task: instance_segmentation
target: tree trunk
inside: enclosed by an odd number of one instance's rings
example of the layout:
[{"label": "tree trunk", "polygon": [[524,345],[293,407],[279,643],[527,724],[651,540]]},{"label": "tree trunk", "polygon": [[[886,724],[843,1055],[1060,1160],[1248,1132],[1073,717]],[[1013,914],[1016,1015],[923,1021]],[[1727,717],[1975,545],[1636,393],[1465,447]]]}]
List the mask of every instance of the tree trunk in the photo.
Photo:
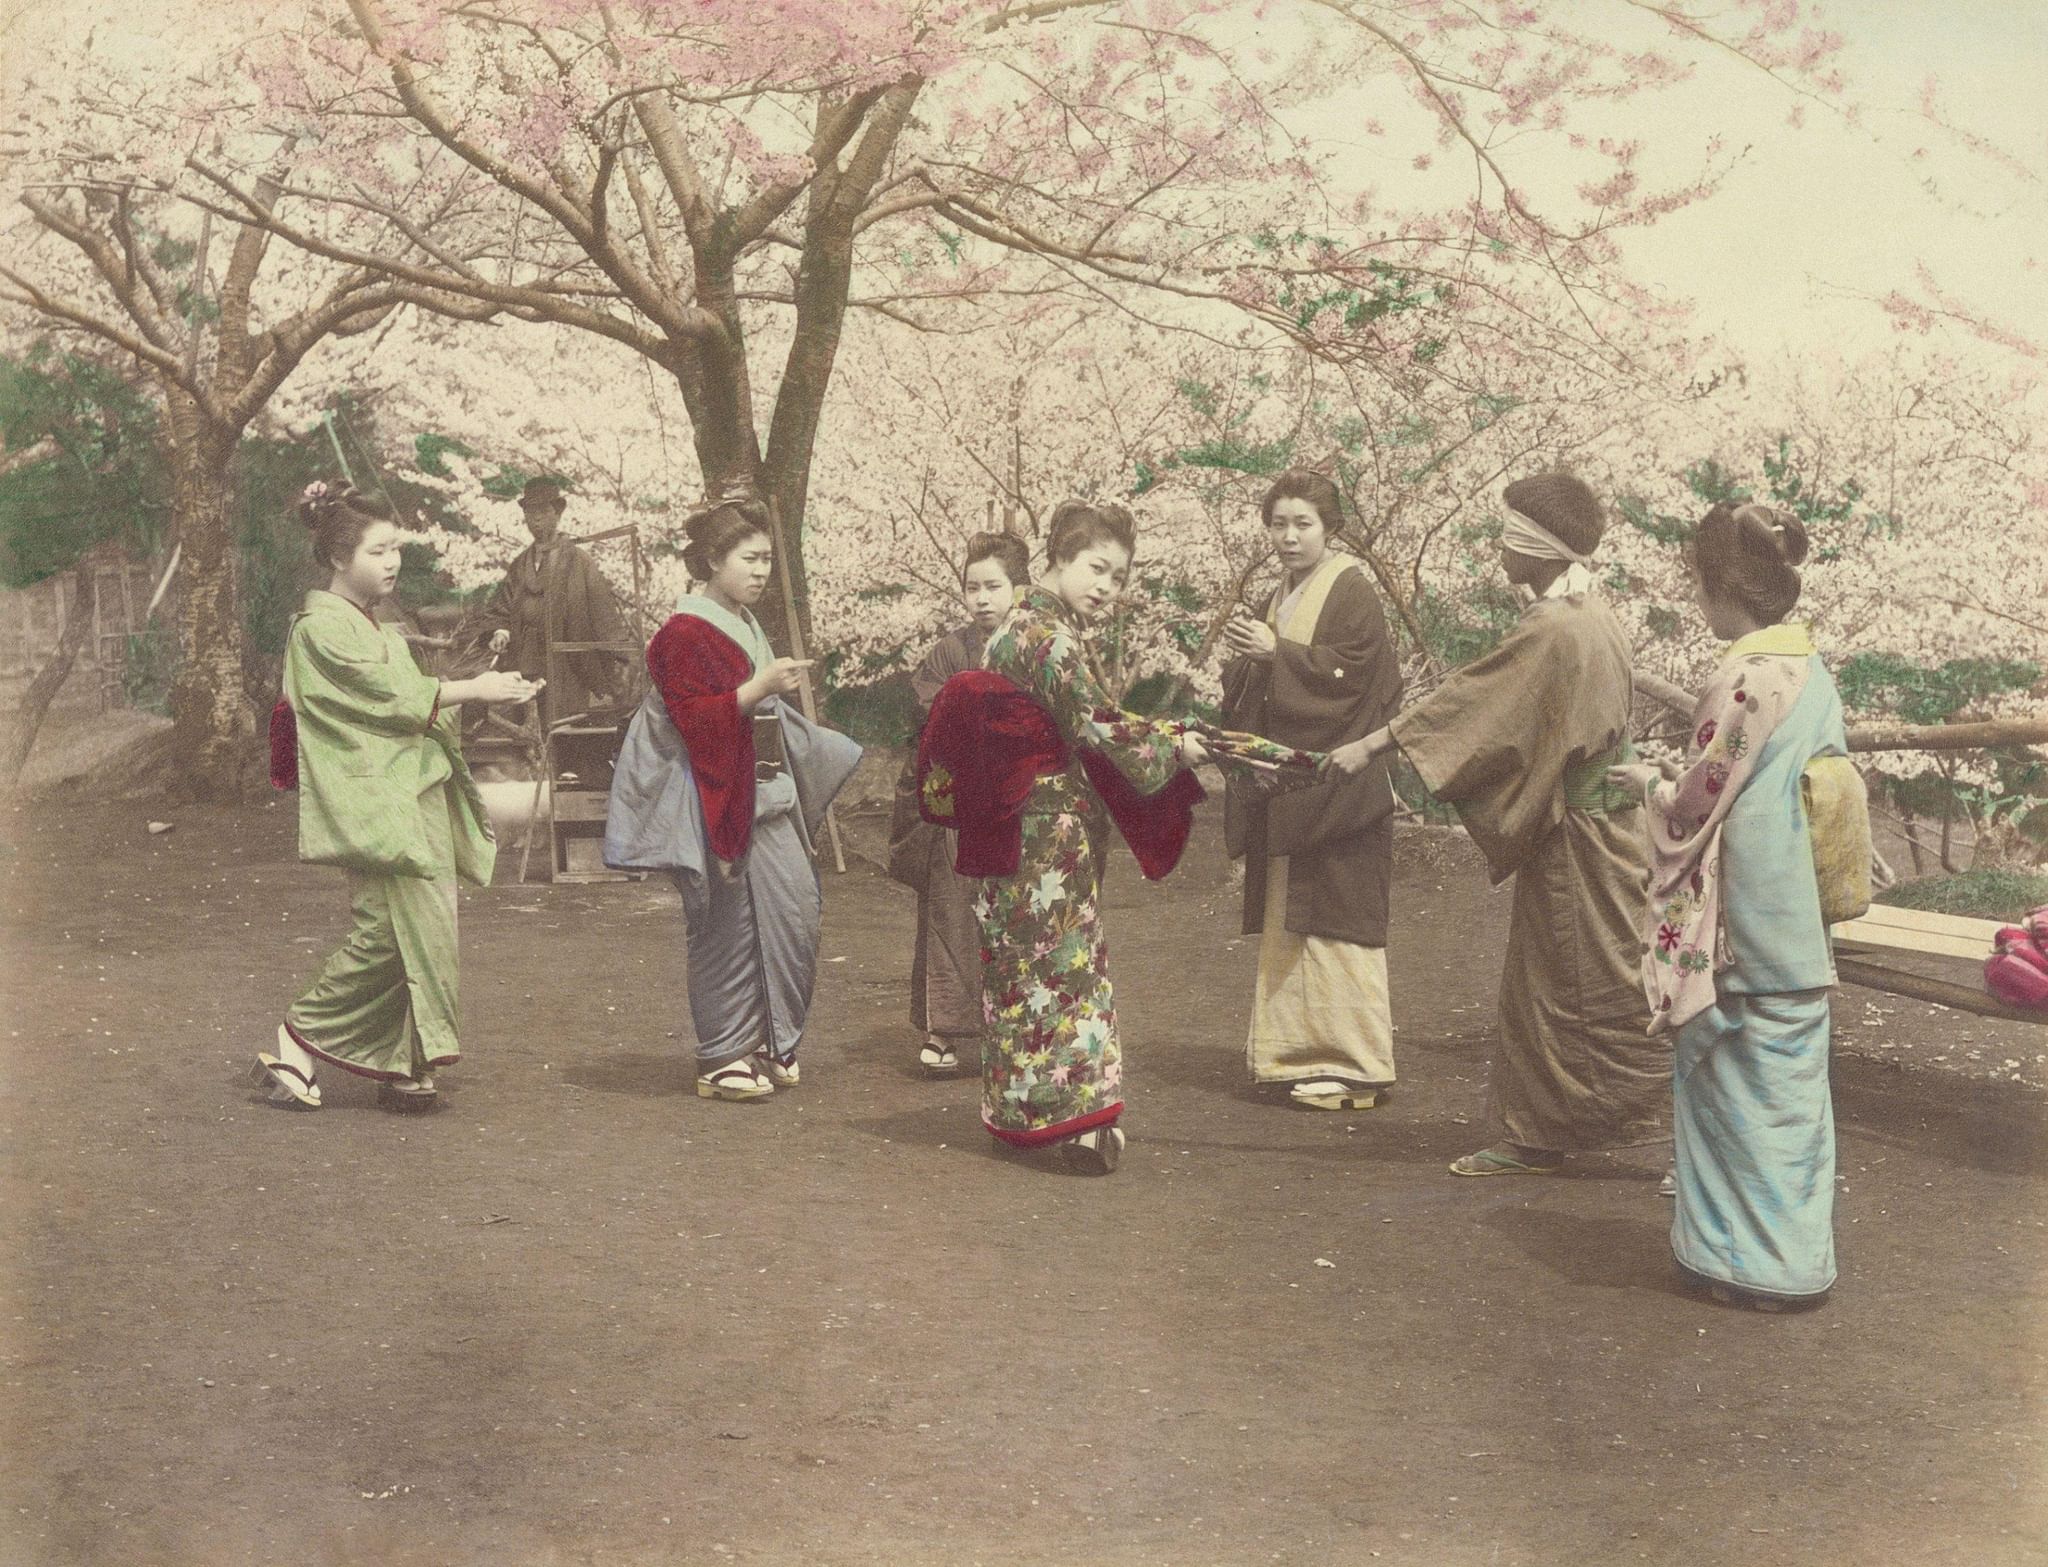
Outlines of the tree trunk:
[{"label": "tree trunk", "polygon": [[90,553],[75,567],[68,617],[54,652],[34,676],[17,711],[0,766],[6,791],[11,794],[18,790],[20,778],[48,708],[70,674],[93,623],[96,594],[97,555]]},{"label": "tree trunk", "polygon": [[1914,867],[1914,875],[1918,877],[1926,874],[1923,851],[1918,832],[1917,818],[1910,810],[1902,810],[1901,816]]},{"label": "tree trunk", "polygon": [[172,394],[173,515],[178,539],[183,548],[179,669],[171,692],[172,748],[184,790],[200,800],[236,800],[250,793],[261,767],[244,676],[244,635],[238,586],[238,546],[233,523],[235,436],[192,408],[188,399]]},{"label": "tree trunk", "polygon": [[832,232],[824,232],[825,220],[815,220],[807,237],[795,287],[799,319],[775,401],[763,481],[777,502],[786,549],[781,568],[787,571],[805,646],[813,647],[803,536],[814,448],[833,371],[850,293],[852,236],[849,222],[838,218]]}]

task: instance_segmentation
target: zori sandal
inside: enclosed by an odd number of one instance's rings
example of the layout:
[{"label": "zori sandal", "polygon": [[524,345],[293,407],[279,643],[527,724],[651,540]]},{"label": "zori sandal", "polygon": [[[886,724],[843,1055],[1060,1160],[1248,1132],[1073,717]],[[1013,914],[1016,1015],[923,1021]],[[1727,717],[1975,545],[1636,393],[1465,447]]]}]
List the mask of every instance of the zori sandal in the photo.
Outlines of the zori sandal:
[{"label": "zori sandal", "polygon": [[1506,1147],[1490,1147],[1462,1157],[1447,1166],[1453,1175],[1473,1177],[1526,1174],[1553,1174],[1561,1168],[1563,1161],[1561,1156],[1547,1161],[1522,1159]]},{"label": "zori sandal", "polygon": [[321,1107],[321,1097],[310,1055],[293,1040],[285,1027],[280,1025],[277,1035],[277,1055],[259,1052],[250,1075],[253,1085],[269,1089],[269,1102],[288,1108],[313,1110]]},{"label": "zori sandal", "polygon": [[378,1087],[379,1102],[386,1108],[401,1111],[421,1111],[432,1108],[438,1100],[438,1092],[430,1073],[422,1073],[418,1079],[381,1082]]},{"label": "zori sandal", "polygon": [[699,1097],[737,1102],[756,1100],[770,1096],[775,1092],[774,1084],[758,1070],[751,1059],[742,1058],[696,1078],[696,1090]]},{"label": "zori sandal", "polygon": [[1093,1175],[1107,1175],[1117,1170],[1126,1137],[1119,1127],[1097,1127],[1058,1144],[1061,1158],[1068,1168],[1078,1173]]},{"label": "zori sandal", "polygon": [[919,1065],[926,1074],[934,1076],[949,1075],[959,1070],[959,1060],[956,1048],[941,1036],[929,1035],[919,1053]]},{"label": "zori sandal", "polygon": [[1291,1085],[1289,1091],[1290,1102],[1300,1107],[1326,1111],[1365,1110],[1377,1107],[1387,1095],[1385,1085],[1360,1084],[1337,1079],[1324,1078],[1300,1081]]},{"label": "zori sandal", "polygon": [[780,1055],[764,1047],[755,1052],[752,1060],[755,1067],[775,1088],[794,1088],[800,1083],[800,1068],[795,1050]]}]

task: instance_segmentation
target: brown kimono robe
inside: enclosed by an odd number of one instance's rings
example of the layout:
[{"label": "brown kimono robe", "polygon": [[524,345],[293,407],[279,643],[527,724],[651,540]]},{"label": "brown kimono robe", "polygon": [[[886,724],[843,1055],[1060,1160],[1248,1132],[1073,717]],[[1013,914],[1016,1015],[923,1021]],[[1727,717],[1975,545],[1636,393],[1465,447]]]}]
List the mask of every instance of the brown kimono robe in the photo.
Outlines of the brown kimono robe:
[{"label": "brown kimono robe", "polygon": [[1653,1037],[1638,971],[1639,925],[1649,868],[1643,813],[1634,795],[1606,788],[1603,775],[1625,747],[1632,696],[1629,646],[1618,620],[1596,595],[1539,599],[1494,651],[1452,673],[1435,692],[1393,720],[1390,733],[1433,794],[1454,807],[1486,859],[1494,883],[1516,877],[1499,1004],[1501,1046],[1491,1074],[1488,1113],[1500,1136],[1525,1147],[1561,1152],[1631,1146],[1668,1137],[1672,1063],[1670,1041]]},{"label": "brown kimono robe", "polygon": [[[914,1030],[953,1041],[981,1036],[983,1024],[981,936],[973,905],[981,880],[958,875],[953,868],[954,835],[920,820],[915,773],[915,739],[897,784],[892,813],[888,865],[890,877],[918,892],[918,916],[910,986],[910,1016]],[[933,646],[910,678],[921,730],[940,688],[954,675],[979,668],[986,638],[971,624],[949,633]]]},{"label": "brown kimono robe", "polygon": [[[1393,800],[1387,765],[1380,761],[1361,774],[1275,795],[1257,777],[1231,776],[1226,801],[1226,845],[1245,861],[1244,932],[1262,935],[1246,1059],[1254,1082],[1294,1084],[1311,1093],[1316,1083],[1387,1084],[1396,1078],[1386,962]],[[1295,588],[1276,586],[1265,612],[1278,640],[1271,660],[1238,659],[1224,670],[1225,719],[1228,725],[1308,750],[1326,751],[1378,729],[1397,709],[1401,685],[1398,664],[1376,595],[1355,558],[1332,553]]]},{"label": "brown kimono robe", "polygon": [[[1263,931],[1268,856],[1291,858],[1285,925],[1289,931],[1376,947],[1386,945],[1392,846],[1393,798],[1387,765],[1378,761],[1362,774],[1268,796],[1238,776],[1229,779],[1225,823],[1228,853],[1245,858],[1244,933]],[[1401,675],[1382,609],[1365,573],[1347,556],[1323,568],[1335,572],[1310,642],[1279,639],[1272,661],[1235,660],[1223,671],[1225,725],[1307,750],[1327,751],[1379,729],[1399,707]],[[1269,620],[1285,595],[1284,583],[1267,604]]]}]

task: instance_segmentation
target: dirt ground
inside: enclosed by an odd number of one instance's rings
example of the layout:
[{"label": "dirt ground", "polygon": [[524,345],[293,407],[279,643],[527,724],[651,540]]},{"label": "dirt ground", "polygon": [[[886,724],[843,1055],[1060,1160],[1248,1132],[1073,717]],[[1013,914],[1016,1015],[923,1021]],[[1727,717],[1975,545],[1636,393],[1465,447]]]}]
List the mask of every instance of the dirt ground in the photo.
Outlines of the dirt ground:
[{"label": "dirt ground", "polygon": [[997,1150],[977,1126],[973,1085],[919,1079],[904,1014],[911,904],[867,863],[827,880],[824,959],[801,1089],[746,1107],[692,1096],[679,910],[653,883],[464,894],[465,1056],[430,1117],[382,1113],[368,1085],[330,1071],[318,1115],[268,1109],[242,1079],[280,1010],[346,925],[340,876],[295,863],[288,802],[230,811],[124,805],[33,807],[2,821],[6,936],[0,1561],[10,1564],[470,1563],[1195,1564],[2015,1563],[2048,1559],[2043,1373],[2048,1110],[2031,1084],[1898,1066],[1899,1057],[2031,1061],[2048,1034],[1845,991],[1838,1067],[1840,1287],[1819,1312],[1770,1318],[1702,1304],[1674,1283],[1657,1147],[1583,1161],[1566,1177],[1458,1182],[1443,1163],[1477,1143],[1505,896],[1489,892],[1466,846],[1418,833],[1404,841],[1391,957],[1403,1081],[1387,1107],[1355,1116],[1300,1113],[1253,1096],[1240,1081],[1252,967],[1214,835],[1162,886],[1116,866],[1108,919],[1128,1048],[1130,1149],[1118,1176],[1090,1181]]}]

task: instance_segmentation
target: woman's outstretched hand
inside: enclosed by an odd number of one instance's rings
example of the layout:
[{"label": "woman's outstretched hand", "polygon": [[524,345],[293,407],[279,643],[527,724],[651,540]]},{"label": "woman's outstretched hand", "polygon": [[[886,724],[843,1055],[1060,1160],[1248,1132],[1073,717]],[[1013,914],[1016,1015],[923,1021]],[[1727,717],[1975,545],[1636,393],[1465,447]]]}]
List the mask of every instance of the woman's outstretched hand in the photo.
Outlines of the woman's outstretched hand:
[{"label": "woman's outstretched hand", "polygon": [[1648,764],[1637,763],[1618,765],[1608,768],[1605,781],[1609,787],[1639,796],[1645,794],[1650,784],[1662,777],[1659,768]]},{"label": "woman's outstretched hand", "polygon": [[1363,772],[1375,758],[1391,748],[1392,741],[1387,729],[1383,727],[1360,739],[1335,748],[1328,753],[1324,766],[1326,771],[1348,776],[1355,776]]},{"label": "woman's outstretched hand", "polygon": [[467,679],[442,682],[441,695],[442,706],[457,706],[471,701],[488,705],[523,703],[533,698],[546,684],[545,680],[531,680],[516,671],[488,670]]},{"label": "woman's outstretched hand", "polygon": [[800,690],[804,673],[814,661],[781,657],[776,659],[738,688],[740,704],[750,711],[768,698],[788,695]]}]

